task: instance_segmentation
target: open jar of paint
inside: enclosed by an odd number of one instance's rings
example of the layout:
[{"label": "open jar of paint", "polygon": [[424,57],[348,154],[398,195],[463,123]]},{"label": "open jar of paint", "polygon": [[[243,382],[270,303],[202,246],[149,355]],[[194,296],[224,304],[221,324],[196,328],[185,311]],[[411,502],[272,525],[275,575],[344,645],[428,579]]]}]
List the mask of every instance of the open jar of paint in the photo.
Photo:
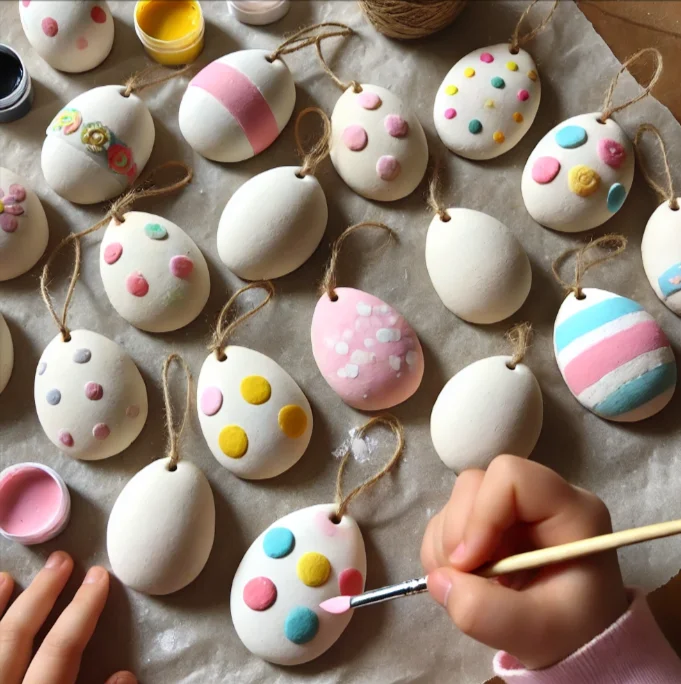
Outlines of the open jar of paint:
[{"label": "open jar of paint", "polygon": [[205,22],[200,3],[195,0],[139,0],[136,4],[134,14],[135,31],[150,57],[160,64],[174,66],[192,63],[202,51],[204,43]]},{"label": "open jar of paint", "polygon": [[0,123],[7,123],[21,118],[30,111],[33,99],[33,90],[31,78],[23,62],[17,53],[7,45],[0,44]]}]

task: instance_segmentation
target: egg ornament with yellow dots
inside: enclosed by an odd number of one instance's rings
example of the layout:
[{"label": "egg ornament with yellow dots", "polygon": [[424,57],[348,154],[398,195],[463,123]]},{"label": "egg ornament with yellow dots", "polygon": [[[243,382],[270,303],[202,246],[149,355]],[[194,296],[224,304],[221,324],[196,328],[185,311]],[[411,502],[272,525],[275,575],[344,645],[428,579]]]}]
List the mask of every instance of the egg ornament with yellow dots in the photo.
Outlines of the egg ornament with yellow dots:
[{"label": "egg ornament with yellow dots", "polygon": [[277,476],[292,467],[306,451],[312,434],[313,418],[308,400],[291,376],[269,357],[252,349],[236,346],[227,346],[224,351],[224,359],[220,360],[215,353],[208,356],[201,369],[197,387],[197,400],[200,424],[208,446],[219,463],[239,477],[246,479],[264,479]]},{"label": "egg ornament with yellow dots", "polygon": [[290,666],[308,662],[318,657],[334,644],[349,624],[353,610],[341,615],[333,615],[319,608],[321,602],[339,595],[356,595],[362,593],[366,577],[366,552],[361,532],[356,522],[346,514],[335,522],[336,505],[324,504],[301,509],[285,516],[274,523],[255,540],[244,556],[236,572],[231,589],[230,607],[233,624],[240,639],[251,653],[272,663]]}]

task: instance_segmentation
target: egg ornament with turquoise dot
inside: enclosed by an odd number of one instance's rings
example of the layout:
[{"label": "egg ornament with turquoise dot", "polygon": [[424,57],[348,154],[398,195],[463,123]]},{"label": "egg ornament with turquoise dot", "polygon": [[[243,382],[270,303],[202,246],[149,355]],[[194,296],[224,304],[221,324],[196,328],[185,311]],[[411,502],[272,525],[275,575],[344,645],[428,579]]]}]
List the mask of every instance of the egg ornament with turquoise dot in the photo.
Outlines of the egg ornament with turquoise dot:
[{"label": "egg ornament with turquoise dot", "polygon": [[633,146],[622,128],[611,118],[601,121],[599,112],[572,117],[548,132],[537,145],[529,157],[522,175],[521,187],[524,203],[532,218],[543,226],[562,232],[580,232],[599,227],[620,210],[628,195],[633,181],[635,162]]},{"label": "egg ornament with turquoise dot", "polygon": [[366,575],[366,553],[361,531],[353,518],[346,514],[336,521],[336,505],[324,504],[298,510],[276,521],[255,540],[244,556],[235,574],[231,590],[230,607],[233,624],[242,643],[252,654],[275,664],[293,666],[313,660],[329,649],[337,640],[349,624],[353,611],[340,615],[333,615],[319,608],[321,602],[339,595],[355,595],[363,592]]},{"label": "egg ornament with turquoise dot", "polygon": [[475,50],[461,59],[452,67],[439,87],[436,94],[433,115],[436,130],[443,143],[455,154],[473,160],[485,160],[497,157],[507,152],[518,144],[534,122],[540,102],[541,86],[536,66],[530,54],[522,49],[512,54],[509,44],[505,43]]}]

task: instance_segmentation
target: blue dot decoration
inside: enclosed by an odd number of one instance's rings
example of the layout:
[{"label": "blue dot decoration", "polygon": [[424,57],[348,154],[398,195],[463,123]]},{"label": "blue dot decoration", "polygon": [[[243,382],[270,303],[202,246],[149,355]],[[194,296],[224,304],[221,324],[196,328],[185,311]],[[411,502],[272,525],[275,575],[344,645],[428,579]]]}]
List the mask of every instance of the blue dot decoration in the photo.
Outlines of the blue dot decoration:
[{"label": "blue dot decoration", "polygon": [[61,400],[61,392],[57,389],[50,389],[46,395],[46,399],[47,403],[54,406],[59,404]]},{"label": "blue dot decoration", "polygon": [[269,530],[265,535],[263,541],[263,548],[266,555],[271,558],[278,559],[282,558],[291,553],[295,545],[295,538],[292,532],[286,528],[280,527],[276,527]]},{"label": "blue dot decoration", "polygon": [[607,208],[612,213],[616,213],[621,208],[627,196],[627,192],[624,186],[619,183],[615,183],[609,188],[607,199]]},{"label": "blue dot decoration", "polygon": [[496,76],[491,79],[491,84],[494,88],[501,89],[505,87],[505,83],[504,79],[498,76]]},{"label": "blue dot decoration", "polygon": [[319,629],[319,619],[315,612],[306,607],[296,606],[288,614],[285,620],[284,628],[285,636],[292,642],[299,645],[305,644],[311,641],[316,635]]},{"label": "blue dot decoration", "polygon": [[479,134],[482,130],[482,124],[478,119],[474,119],[469,122],[468,128],[470,133],[475,134]]},{"label": "blue dot decoration", "polygon": [[91,351],[87,349],[83,348],[84,349],[79,349],[74,352],[73,359],[74,362],[80,364],[88,363],[91,358]]},{"label": "blue dot decoration", "polygon": [[581,146],[586,143],[588,136],[586,130],[580,126],[571,125],[563,128],[558,131],[555,136],[556,143],[562,148],[567,149],[573,149]]}]

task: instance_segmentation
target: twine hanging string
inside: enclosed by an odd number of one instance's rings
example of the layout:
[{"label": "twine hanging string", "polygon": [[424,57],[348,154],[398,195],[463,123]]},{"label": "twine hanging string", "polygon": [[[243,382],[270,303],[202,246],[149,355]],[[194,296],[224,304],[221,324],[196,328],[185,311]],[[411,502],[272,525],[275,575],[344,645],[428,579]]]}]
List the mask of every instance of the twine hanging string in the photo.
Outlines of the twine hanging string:
[{"label": "twine hanging string", "polygon": [[[563,287],[567,295],[574,292],[576,299],[583,299],[582,280],[588,270],[617,256],[626,250],[627,240],[624,236],[615,234],[607,234],[584,245],[566,250],[552,263],[552,270],[555,278]],[[562,266],[569,258],[575,258],[574,278],[572,282],[568,282],[562,279],[560,272]],[[588,253],[595,249],[610,250],[596,258],[588,259]]]},{"label": "twine hanging string", "polygon": [[[649,185],[663,202],[667,201],[671,209],[675,211],[679,210],[679,204],[674,191],[672,175],[665,144],[660,132],[655,126],[649,123],[645,123],[640,125],[636,133],[634,144],[640,166],[644,177]],[[646,132],[650,132],[655,136],[662,155],[666,185],[666,189],[654,180],[647,164],[644,159],[641,143],[641,139]]]},{"label": "twine hanging string", "polygon": [[532,334],[532,325],[528,322],[523,322],[514,326],[506,333],[506,337],[512,348],[512,359],[507,363],[507,367],[512,370],[523,361],[529,348]]},{"label": "twine hanging string", "polygon": [[429,207],[435,214],[439,216],[442,222],[447,222],[451,220],[451,216],[448,213],[442,199],[442,164],[440,159],[436,159],[433,163],[428,189],[427,203]]},{"label": "twine hanging string", "polygon": [[[175,470],[180,459],[179,448],[181,437],[190,414],[192,403],[192,374],[185,360],[178,353],[170,353],[163,362],[162,379],[166,424],[168,435],[168,447],[166,455],[169,460],[167,469],[171,471]],[[174,360],[181,366],[186,378],[186,394],[184,408],[179,425],[175,424],[169,384],[169,369]]]},{"label": "twine hanging string", "polygon": [[[622,65],[610,84],[606,94],[604,102],[601,108],[602,112],[599,118],[599,122],[604,123],[614,114],[639,101],[647,96],[658,81],[661,76],[663,69],[663,60],[662,55],[658,49],[649,47],[641,50],[629,57]],[[655,63],[655,69],[648,83],[638,95],[630,99],[619,105],[613,105],[614,93],[620,77],[628,67],[648,55],[653,56]]]},{"label": "twine hanging string", "polygon": [[170,70],[160,65],[152,65],[144,69],[131,75],[125,82],[122,95],[127,98],[134,93],[138,93],[151,87],[164,83],[180,76],[186,73],[191,69],[191,64],[178,69]]},{"label": "twine hanging string", "polygon": [[[296,120],[294,130],[295,139],[298,153],[303,163],[297,174],[301,178],[307,175],[314,175],[318,166],[328,155],[330,150],[331,124],[329,119],[325,112],[317,107],[308,107],[299,113]],[[322,135],[308,152],[306,152],[302,139],[300,128],[302,120],[310,113],[318,114],[322,121],[323,127]]]},{"label": "twine hanging string", "polygon": [[[219,361],[225,361],[227,357],[224,350],[228,339],[235,329],[255,314],[267,304],[272,298],[275,292],[274,287],[270,281],[257,281],[248,284],[236,291],[223,307],[218,317],[211,341],[208,348],[211,353],[215,353],[216,357]],[[260,289],[265,290],[266,296],[260,303],[245,313],[239,316],[228,323],[227,320],[232,308],[239,297],[245,292],[252,289]]]},{"label": "twine hanging string", "polygon": [[394,231],[386,225],[380,222],[366,221],[354,225],[349,227],[337,238],[332,247],[331,255],[322,281],[319,289],[320,295],[326,294],[332,302],[338,299],[335,289],[337,284],[337,270],[338,260],[342,245],[349,236],[361,229],[366,228],[376,228],[387,232],[387,245],[396,237]]},{"label": "twine hanging string", "polygon": [[352,439],[362,439],[367,432],[375,426],[381,425],[390,429],[395,436],[397,443],[394,452],[386,464],[374,475],[353,489],[344,496],[342,483],[345,470],[352,454],[352,442],[348,447],[341,461],[336,480],[335,501],[336,505],[335,522],[339,522],[353,499],[374,485],[388,473],[396,464],[403,452],[405,442],[403,426],[397,418],[390,414],[383,414],[371,418],[368,422],[358,429]]},{"label": "twine hanging string", "polygon": [[520,34],[521,26],[533,8],[536,4],[538,0],[533,0],[521,15],[514,29],[510,43],[510,53],[517,54],[520,48],[533,39],[548,25],[559,5],[559,0],[555,0],[551,9],[547,16],[535,27],[526,33]]}]

